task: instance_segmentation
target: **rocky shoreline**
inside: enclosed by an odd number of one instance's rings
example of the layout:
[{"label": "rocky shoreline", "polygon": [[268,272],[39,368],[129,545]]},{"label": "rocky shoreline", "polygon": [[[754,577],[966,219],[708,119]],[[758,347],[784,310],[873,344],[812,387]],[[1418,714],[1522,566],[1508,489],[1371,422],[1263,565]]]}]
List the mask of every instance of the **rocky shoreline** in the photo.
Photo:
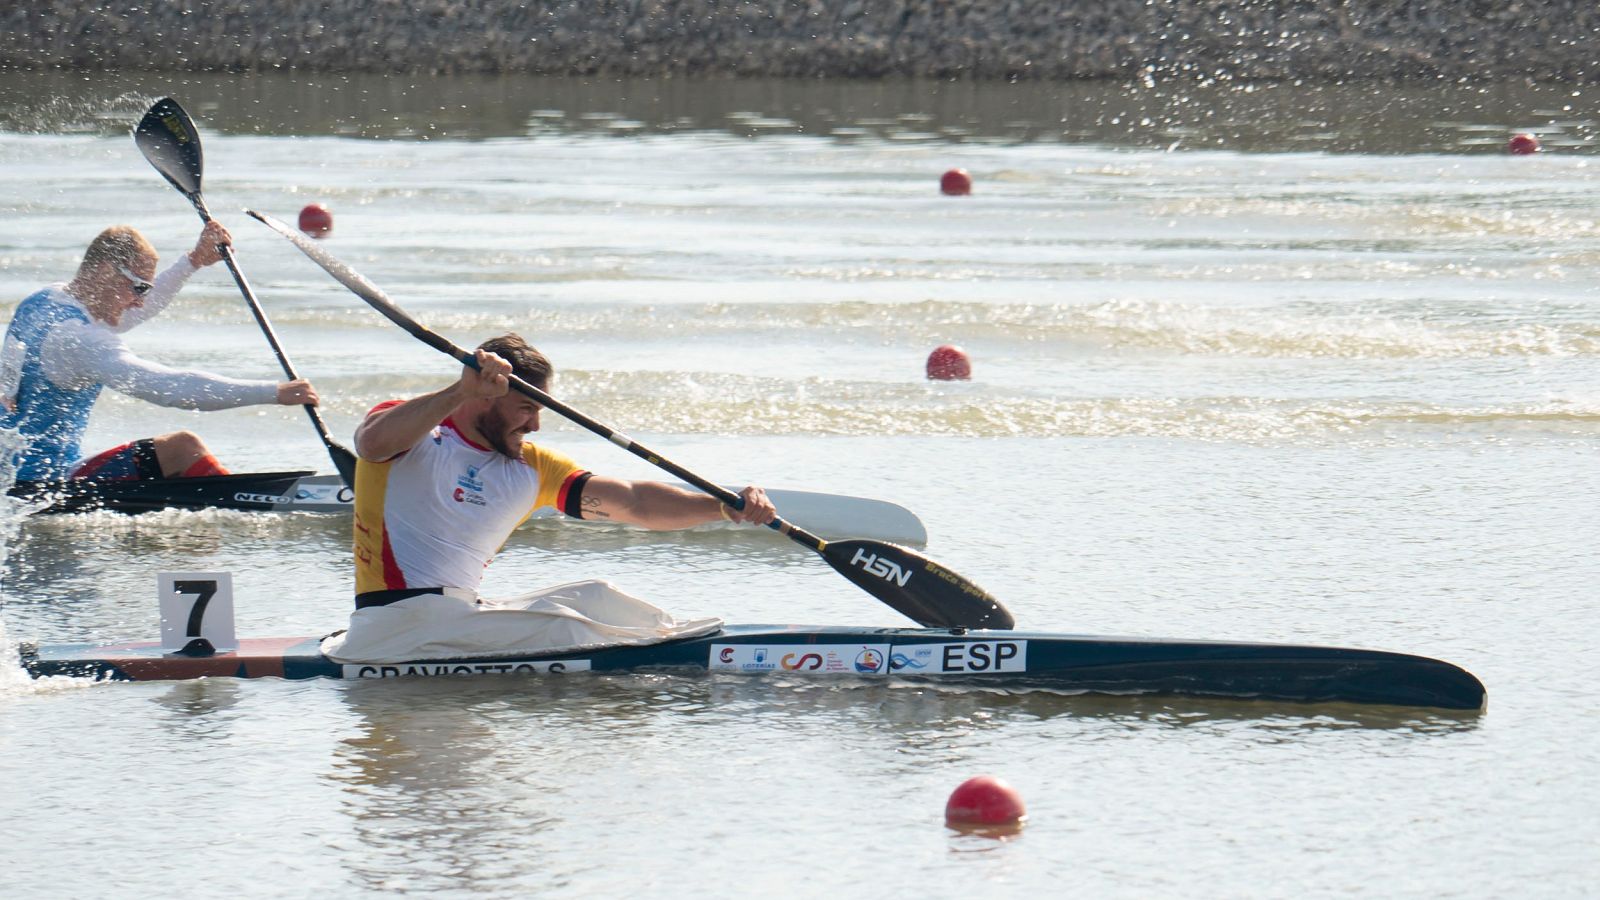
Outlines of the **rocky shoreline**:
[{"label": "rocky shoreline", "polygon": [[1106,79],[1285,80],[1521,78],[1543,81],[1588,82],[1600,71],[1600,5],[1590,0],[1418,2],[1414,0],[1242,0],[608,0],[588,3],[547,0],[200,0],[118,2],[25,0],[1,12],[0,68],[230,72],[274,70],[429,74],[508,73],[633,76],[925,77],[971,79]]}]

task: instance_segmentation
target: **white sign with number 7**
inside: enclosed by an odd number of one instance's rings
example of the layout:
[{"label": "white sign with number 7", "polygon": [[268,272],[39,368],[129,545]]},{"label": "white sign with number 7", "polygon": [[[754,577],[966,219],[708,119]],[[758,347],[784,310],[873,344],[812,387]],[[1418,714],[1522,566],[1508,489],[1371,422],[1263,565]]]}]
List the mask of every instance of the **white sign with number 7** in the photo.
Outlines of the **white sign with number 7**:
[{"label": "white sign with number 7", "polygon": [[214,573],[194,572],[164,573],[157,575],[161,623],[161,641],[163,649],[169,652],[181,651],[205,656],[211,652],[237,649],[233,604],[233,589],[231,573]]}]

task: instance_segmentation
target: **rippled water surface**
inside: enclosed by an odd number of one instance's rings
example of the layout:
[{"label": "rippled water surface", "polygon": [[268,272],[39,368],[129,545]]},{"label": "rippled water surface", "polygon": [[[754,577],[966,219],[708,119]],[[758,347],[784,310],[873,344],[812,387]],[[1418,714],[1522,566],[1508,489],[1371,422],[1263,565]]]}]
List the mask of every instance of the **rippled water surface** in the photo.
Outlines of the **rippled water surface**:
[{"label": "rippled water surface", "polygon": [[[135,223],[170,257],[197,233],[193,210],[144,163],[125,131],[150,100],[171,90],[195,112],[206,137],[206,192],[297,366],[323,389],[330,426],[344,439],[374,402],[443,386],[453,365],[384,322],[241,208],[288,218],[318,200],[337,218],[327,247],[459,344],[515,328],[552,355],[565,399],[719,480],[889,498],[918,512],[931,533],[927,553],[995,591],[1029,629],[1370,646],[1447,658],[1479,675],[1491,697],[1484,713],[948,690],[860,682],[632,677],[367,683],[237,681],[120,685],[35,681],[0,665],[0,800],[6,885],[28,895],[157,895],[198,877],[228,893],[797,895],[1079,892],[1092,896],[1584,896],[1600,855],[1595,584],[1600,416],[1600,209],[1593,101],[1575,90],[1230,89],[866,86],[353,81],[93,79],[8,75],[0,91],[0,318],[37,286],[68,277],[84,244],[107,223]],[[340,626],[349,589],[348,521],[220,513],[28,519],[5,512],[0,643],[133,639],[154,635],[156,571],[232,571],[241,633],[320,634]],[[679,613],[748,622],[897,625],[901,620],[802,550],[767,533],[647,534],[534,522],[516,534],[485,580],[491,593],[604,576]],[[328,467],[301,413],[272,407],[193,415],[106,396],[86,446],[178,428],[199,430],[233,469]],[[130,343],[154,360],[272,378],[275,362],[224,272],[208,270]],[[940,823],[948,790],[983,771],[1008,778],[1030,804],[1031,824],[1008,842],[956,835]],[[648,477],[643,462],[547,415],[545,438],[596,471]],[[971,383],[926,382],[922,359],[946,341],[972,353]],[[1493,152],[1514,129],[1542,133],[1550,152],[1520,159]],[[938,174],[959,165],[975,177],[973,197],[940,197]]]}]

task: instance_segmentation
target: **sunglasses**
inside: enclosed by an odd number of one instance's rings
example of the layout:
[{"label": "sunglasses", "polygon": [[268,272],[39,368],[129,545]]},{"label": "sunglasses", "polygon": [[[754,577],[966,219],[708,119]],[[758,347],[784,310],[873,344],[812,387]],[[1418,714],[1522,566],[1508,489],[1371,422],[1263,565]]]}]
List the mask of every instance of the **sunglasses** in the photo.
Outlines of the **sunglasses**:
[{"label": "sunglasses", "polygon": [[116,268],[120,274],[128,280],[132,285],[131,289],[136,296],[142,296],[152,290],[154,286],[152,283],[141,278],[127,268],[121,265],[117,265]]}]

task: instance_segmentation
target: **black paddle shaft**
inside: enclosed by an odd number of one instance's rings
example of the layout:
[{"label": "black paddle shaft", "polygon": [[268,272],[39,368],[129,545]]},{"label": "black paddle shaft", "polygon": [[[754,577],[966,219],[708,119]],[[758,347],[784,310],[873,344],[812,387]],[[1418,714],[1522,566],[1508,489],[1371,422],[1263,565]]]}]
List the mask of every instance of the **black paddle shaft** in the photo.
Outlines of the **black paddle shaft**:
[{"label": "black paddle shaft", "polygon": [[[863,539],[827,541],[778,517],[768,526],[821,555],[834,569],[867,592],[923,626],[960,629],[1012,628],[1015,620],[998,600],[969,580],[913,550],[893,544]],[[372,282],[281,221],[249,209],[246,213],[290,240],[317,264],[387,318],[422,342],[476,369],[476,356],[415,321]],[[743,508],[742,498],[558,400],[536,386],[512,375],[508,380],[513,389],[648,462],[676,476],[734,508]]]},{"label": "black paddle shaft", "polygon": [[[134,131],[136,144],[153,167],[190,201],[203,222],[210,223],[212,219],[202,194],[203,154],[198,130],[185,110],[172,98],[164,98],[151,107]],[[291,380],[299,379],[271,324],[238,264],[232,249],[229,245],[218,245],[220,254],[286,376]],[[355,458],[353,453],[334,440],[315,406],[305,403],[304,408],[342,479],[350,486],[354,485]]]}]

